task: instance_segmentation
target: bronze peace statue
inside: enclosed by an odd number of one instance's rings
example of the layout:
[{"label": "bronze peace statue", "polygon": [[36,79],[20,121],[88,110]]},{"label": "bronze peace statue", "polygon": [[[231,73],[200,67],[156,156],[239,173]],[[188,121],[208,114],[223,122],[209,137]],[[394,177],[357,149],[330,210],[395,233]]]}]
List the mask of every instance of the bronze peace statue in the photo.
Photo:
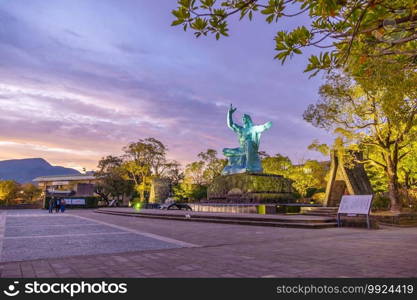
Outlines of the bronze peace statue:
[{"label": "bronze peace statue", "polygon": [[244,113],[242,120],[243,126],[234,123],[233,118],[233,113],[237,110],[231,105],[227,114],[227,126],[237,134],[240,146],[237,148],[224,148],[223,151],[224,155],[228,158],[228,163],[222,172],[222,175],[234,174],[247,172],[254,173],[261,173],[262,171],[261,161],[258,153],[259,149],[261,134],[272,126],[272,122],[268,122],[262,125],[254,125],[250,116]]}]

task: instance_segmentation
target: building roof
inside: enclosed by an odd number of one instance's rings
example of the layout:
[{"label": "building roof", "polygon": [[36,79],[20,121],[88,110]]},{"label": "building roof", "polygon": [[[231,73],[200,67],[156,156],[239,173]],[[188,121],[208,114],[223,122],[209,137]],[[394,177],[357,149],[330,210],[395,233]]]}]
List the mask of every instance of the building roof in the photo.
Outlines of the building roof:
[{"label": "building roof", "polygon": [[59,181],[69,181],[88,180],[93,180],[98,178],[93,175],[89,174],[88,175],[84,174],[79,174],[81,175],[62,175],[44,176],[38,177],[33,180],[35,182],[40,182]]}]

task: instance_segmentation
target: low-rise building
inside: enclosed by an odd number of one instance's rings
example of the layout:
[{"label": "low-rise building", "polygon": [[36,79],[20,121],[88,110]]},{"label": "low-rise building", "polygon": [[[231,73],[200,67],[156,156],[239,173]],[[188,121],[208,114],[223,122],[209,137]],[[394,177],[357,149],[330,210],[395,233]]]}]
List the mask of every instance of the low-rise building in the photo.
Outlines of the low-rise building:
[{"label": "low-rise building", "polygon": [[46,176],[38,177],[32,181],[37,182],[39,187],[46,193],[66,194],[70,194],[73,196],[88,197],[95,196],[94,189],[95,191],[95,184],[99,181],[94,175],[90,174],[82,174],[80,175],[64,175]]},{"label": "low-rise building", "polygon": [[88,203],[84,200],[87,198],[99,196],[95,194],[95,186],[99,180],[92,174],[81,174],[79,175],[65,175],[43,176],[34,179],[33,181],[37,182],[38,186],[42,189],[45,202],[45,205],[48,197],[51,196],[65,199],[70,206],[74,201],[74,205],[86,205],[81,203]]}]

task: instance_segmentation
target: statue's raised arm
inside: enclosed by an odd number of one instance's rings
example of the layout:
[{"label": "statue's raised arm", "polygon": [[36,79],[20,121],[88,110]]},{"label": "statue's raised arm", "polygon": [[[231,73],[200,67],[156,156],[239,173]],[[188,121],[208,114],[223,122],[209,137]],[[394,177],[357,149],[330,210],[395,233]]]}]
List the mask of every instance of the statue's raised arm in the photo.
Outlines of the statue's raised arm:
[{"label": "statue's raised arm", "polygon": [[231,104],[227,114],[227,124],[229,128],[236,132],[239,132],[241,130],[241,126],[238,125],[234,123],[233,118],[233,114],[237,109],[238,108],[234,108],[232,104]]}]

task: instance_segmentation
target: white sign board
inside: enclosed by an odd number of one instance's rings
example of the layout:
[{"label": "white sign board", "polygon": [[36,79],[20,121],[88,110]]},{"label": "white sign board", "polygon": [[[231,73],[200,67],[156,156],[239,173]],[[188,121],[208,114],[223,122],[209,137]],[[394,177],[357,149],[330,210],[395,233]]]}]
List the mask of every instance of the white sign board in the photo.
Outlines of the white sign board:
[{"label": "white sign board", "polygon": [[85,199],[72,199],[72,205],[85,205],[86,203],[85,204]]},{"label": "white sign board", "polygon": [[67,206],[68,205],[86,205],[85,200],[86,199],[64,199]]},{"label": "white sign board", "polygon": [[342,213],[349,214],[363,214],[367,215],[369,214],[373,196],[371,195],[344,195],[341,200],[338,212],[338,214]]}]

